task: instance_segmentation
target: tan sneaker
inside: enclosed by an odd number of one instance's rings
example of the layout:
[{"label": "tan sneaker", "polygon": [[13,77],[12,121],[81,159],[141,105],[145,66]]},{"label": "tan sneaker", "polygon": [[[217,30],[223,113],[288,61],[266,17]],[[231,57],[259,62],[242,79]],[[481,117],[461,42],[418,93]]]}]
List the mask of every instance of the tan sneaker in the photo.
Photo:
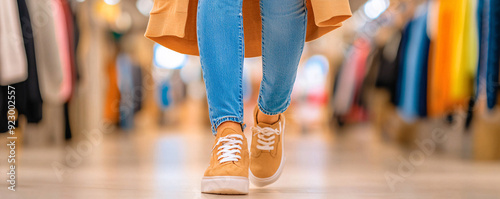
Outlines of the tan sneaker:
[{"label": "tan sneaker", "polygon": [[284,134],[285,119],[284,114],[280,114],[279,119],[276,123],[272,124],[258,123],[257,120],[258,107],[256,107],[254,113],[254,119],[255,125],[252,129],[252,136],[250,164],[250,179],[253,184],[260,187],[268,185],[276,181],[280,177],[283,167],[285,159],[284,154]]},{"label": "tan sneaker", "polygon": [[249,158],[247,141],[241,130],[237,130],[230,128],[225,128],[217,134],[214,146],[212,150],[210,164],[204,174],[201,184],[201,190],[203,193],[224,194],[248,194],[249,184],[248,176]]}]

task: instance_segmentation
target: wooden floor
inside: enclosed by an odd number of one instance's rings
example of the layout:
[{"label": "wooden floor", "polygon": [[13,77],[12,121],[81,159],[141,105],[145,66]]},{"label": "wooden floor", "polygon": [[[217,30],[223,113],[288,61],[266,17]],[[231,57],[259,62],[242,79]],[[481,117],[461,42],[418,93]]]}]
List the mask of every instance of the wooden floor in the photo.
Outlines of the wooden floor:
[{"label": "wooden floor", "polygon": [[[281,178],[276,183],[264,188],[257,188],[251,185],[249,195],[241,196],[230,196],[208,195],[200,193],[200,181],[207,164],[213,138],[207,129],[204,133],[197,130],[154,130],[128,133],[118,132],[106,134],[93,145],[91,141],[83,139],[72,143],[71,148],[53,147],[45,148],[25,147],[19,151],[19,162],[17,172],[17,192],[7,191],[5,180],[0,180],[0,198],[41,199],[118,198],[122,199],[135,198],[280,198],[288,199],[299,198],[500,198],[500,162],[475,162],[447,156],[437,152],[426,154],[417,149],[404,151],[391,145],[382,143],[366,124],[346,130],[341,137],[327,131],[321,131],[305,133],[289,131],[286,138],[286,165]],[[0,165],[2,173],[8,169],[3,158]],[[6,149],[2,147],[1,155],[6,157]]]}]

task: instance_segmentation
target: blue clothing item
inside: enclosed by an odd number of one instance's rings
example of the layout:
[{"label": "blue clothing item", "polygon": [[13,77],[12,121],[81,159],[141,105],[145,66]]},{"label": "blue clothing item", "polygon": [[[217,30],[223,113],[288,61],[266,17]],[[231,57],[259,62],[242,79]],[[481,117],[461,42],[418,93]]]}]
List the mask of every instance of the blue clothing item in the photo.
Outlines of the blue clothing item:
[{"label": "blue clothing item", "polygon": [[[215,136],[217,127],[223,122],[231,121],[243,124],[243,92],[242,83],[244,52],[244,39],[242,9],[242,0],[198,0],[197,26],[198,45],[209,107],[209,113],[212,130]],[[266,114],[273,115],[284,112],[290,104],[290,98],[305,40],[307,17],[305,0],[286,0],[278,1],[260,0],[262,24],[262,50],[263,78],[261,84],[258,103],[261,111]]]},{"label": "blue clothing item", "polygon": [[120,103],[119,107],[120,117],[119,125],[124,129],[131,129],[133,126],[134,109],[133,102],[134,98],[133,91],[134,86],[133,81],[133,76],[132,71],[133,69],[132,62],[127,54],[122,53],[117,56],[117,65],[116,65],[118,73],[118,85],[120,93]]},{"label": "blue clothing item", "polygon": [[497,96],[499,85],[499,75],[500,59],[499,61],[500,53],[500,1],[496,0],[485,0],[488,2],[487,23],[487,47],[485,52],[487,56],[486,61],[486,86],[487,102],[488,108],[492,109],[497,103]]},{"label": "blue clothing item", "polygon": [[163,81],[157,86],[158,88],[157,97],[160,108],[165,109],[169,106],[171,102],[170,97],[170,85],[169,81]]},{"label": "blue clothing item", "polygon": [[[406,48],[402,62],[402,76],[399,108],[399,112],[407,122],[411,122],[420,116],[425,116],[426,112],[427,100],[427,79],[428,57],[430,42],[430,40],[427,34],[427,10],[423,10],[421,14],[417,15],[415,19],[410,22],[407,30],[408,38]],[[425,9],[425,6],[420,8]]]},{"label": "blue clothing item", "polygon": [[486,60],[487,40],[487,15],[488,9],[486,0],[478,0],[477,5],[477,15],[478,33],[479,49],[478,47],[479,52],[478,63],[477,69],[476,80],[475,99],[477,99],[482,90],[486,88],[482,87],[487,84],[485,83],[486,75],[485,64]]},{"label": "blue clothing item", "polygon": [[397,77],[394,95],[393,103],[399,108],[401,103],[402,105],[402,98],[404,89],[405,89],[403,84],[404,80],[404,75],[405,71],[403,67],[404,65],[404,59],[407,49],[408,42],[409,38],[410,27],[411,27],[413,21],[409,21],[403,29],[399,46],[396,63],[398,67],[397,73]]}]

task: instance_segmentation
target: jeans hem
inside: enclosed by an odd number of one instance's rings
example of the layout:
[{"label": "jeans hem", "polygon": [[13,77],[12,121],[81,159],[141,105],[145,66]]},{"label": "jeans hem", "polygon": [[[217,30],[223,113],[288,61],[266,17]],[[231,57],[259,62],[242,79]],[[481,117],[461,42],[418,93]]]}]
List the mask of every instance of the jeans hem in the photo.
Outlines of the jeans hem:
[{"label": "jeans hem", "polygon": [[242,130],[243,132],[246,126],[243,122],[243,120],[237,117],[233,116],[227,116],[220,118],[216,120],[214,121],[216,122],[212,122],[212,133],[215,137],[217,133],[217,128],[224,122],[230,121],[235,122],[240,124],[242,128]]},{"label": "jeans hem", "polygon": [[285,104],[284,108],[281,109],[277,111],[268,111],[265,109],[263,107],[260,101],[258,103],[259,110],[263,113],[267,115],[277,115],[282,113],[286,111],[290,104],[290,100],[287,100]]}]

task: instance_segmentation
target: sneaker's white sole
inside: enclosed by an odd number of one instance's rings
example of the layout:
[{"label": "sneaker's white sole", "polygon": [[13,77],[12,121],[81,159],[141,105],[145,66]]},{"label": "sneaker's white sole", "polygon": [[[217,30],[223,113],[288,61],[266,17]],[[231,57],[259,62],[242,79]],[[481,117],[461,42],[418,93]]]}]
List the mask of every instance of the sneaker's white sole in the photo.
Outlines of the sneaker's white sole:
[{"label": "sneaker's white sole", "polygon": [[249,179],[245,177],[237,176],[213,176],[209,177],[203,177],[201,184],[201,193],[222,194],[248,194],[249,186]]},{"label": "sneaker's white sole", "polygon": [[263,187],[273,183],[277,181],[279,178],[282,172],[286,158],[285,159],[284,148],[284,134],[282,134],[282,138],[281,142],[282,146],[282,155],[280,165],[276,172],[272,176],[265,178],[261,178],[257,177],[252,173],[250,169],[249,170],[249,176],[251,183],[259,187]]}]

